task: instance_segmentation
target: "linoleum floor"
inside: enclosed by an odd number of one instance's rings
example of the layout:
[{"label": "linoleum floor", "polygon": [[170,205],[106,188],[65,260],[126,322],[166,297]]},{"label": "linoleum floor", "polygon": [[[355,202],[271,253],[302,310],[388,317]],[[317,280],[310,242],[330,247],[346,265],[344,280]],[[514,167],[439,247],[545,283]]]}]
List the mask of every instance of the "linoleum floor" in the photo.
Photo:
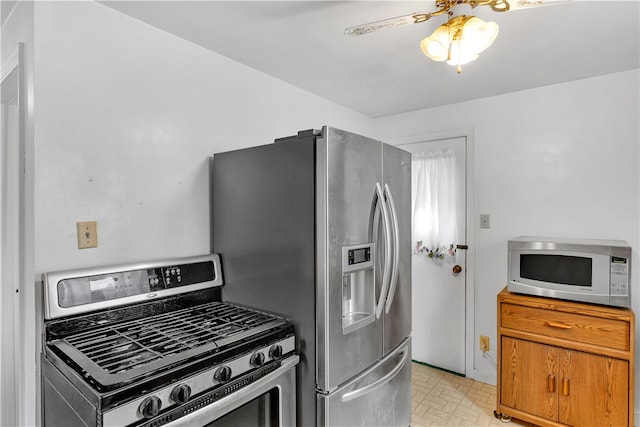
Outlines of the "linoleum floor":
[{"label": "linoleum floor", "polygon": [[412,427],[443,426],[465,426],[469,427],[484,426],[499,426],[503,427],[530,426],[530,424],[521,423],[516,420],[506,423],[494,417],[493,411],[496,407],[496,387],[413,362],[412,367]]}]

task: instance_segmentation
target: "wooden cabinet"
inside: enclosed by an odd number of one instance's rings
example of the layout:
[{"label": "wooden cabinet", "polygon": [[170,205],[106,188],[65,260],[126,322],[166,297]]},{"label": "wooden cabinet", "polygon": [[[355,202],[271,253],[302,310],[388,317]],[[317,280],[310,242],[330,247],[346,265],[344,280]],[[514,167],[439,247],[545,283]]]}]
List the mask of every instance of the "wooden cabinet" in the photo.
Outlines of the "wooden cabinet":
[{"label": "wooden cabinet", "polygon": [[633,426],[634,372],[634,313],[630,310],[514,294],[505,289],[498,296],[498,359],[497,412],[542,426]]}]

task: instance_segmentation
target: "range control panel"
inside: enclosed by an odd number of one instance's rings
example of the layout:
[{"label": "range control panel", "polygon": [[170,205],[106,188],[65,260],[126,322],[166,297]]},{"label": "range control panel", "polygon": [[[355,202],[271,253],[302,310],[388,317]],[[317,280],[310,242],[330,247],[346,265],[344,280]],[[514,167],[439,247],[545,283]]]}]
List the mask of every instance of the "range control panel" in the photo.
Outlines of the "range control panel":
[{"label": "range control panel", "polygon": [[194,264],[181,264],[165,267],[150,269],[146,271],[149,287],[149,291],[154,291],[182,286],[214,280],[214,270],[208,261]]},{"label": "range control panel", "polygon": [[45,287],[45,310],[51,315],[57,317],[64,313],[75,314],[88,311],[89,306],[100,304],[100,308],[145,300],[162,295],[174,294],[202,288],[222,285],[219,257],[216,253],[202,256],[178,259],[173,262],[141,263],[107,267],[46,273],[42,276]]}]

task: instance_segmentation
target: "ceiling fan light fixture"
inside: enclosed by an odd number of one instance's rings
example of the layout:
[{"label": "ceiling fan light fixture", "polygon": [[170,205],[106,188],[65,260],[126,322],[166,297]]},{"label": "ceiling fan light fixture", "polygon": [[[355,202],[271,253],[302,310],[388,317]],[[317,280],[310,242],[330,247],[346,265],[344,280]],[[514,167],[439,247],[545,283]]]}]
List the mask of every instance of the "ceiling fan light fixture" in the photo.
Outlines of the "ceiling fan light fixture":
[{"label": "ceiling fan light fixture", "polygon": [[449,59],[447,60],[447,64],[455,66],[464,65],[468,63],[473,61],[479,57],[478,53],[475,52],[466,48],[463,42],[456,40],[454,40],[451,45],[451,51]]},{"label": "ceiling fan light fixture", "polygon": [[435,30],[432,35],[422,40],[420,44],[421,49],[426,56],[435,61],[446,61],[450,65],[458,66],[458,72],[460,72],[460,66],[477,59],[480,53],[490,46],[497,36],[500,27],[494,22],[486,22],[474,16],[461,15],[450,19],[447,23],[442,25]]},{"label": "ceiling fan light fixture", "polygon": [[498,25],[494,22],[485,22],[476,17],[472,17],[464,26],[463,30],[465,43],[468,43],[468,49],[478,54],[482,52],[492,44],[498,35],[499,29]]},{"label": "ceiling fan light fixture", "polygon": [[421,49],[425,55],[435,61],[447,61],[450,42],[449,37],[449,30],[446,24],[437,28],[432,35],[422,40],[420,44]]}]

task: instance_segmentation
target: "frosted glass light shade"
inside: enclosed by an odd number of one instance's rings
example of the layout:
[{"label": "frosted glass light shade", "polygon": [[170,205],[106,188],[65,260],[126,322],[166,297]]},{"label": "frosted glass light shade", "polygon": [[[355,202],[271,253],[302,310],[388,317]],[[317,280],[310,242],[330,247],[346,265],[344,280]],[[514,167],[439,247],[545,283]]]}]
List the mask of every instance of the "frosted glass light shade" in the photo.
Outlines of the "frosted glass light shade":
[{"label": "frosted glass light shade", "polygon": [[446,24],[437,28],[432,35],[424,39],[420,42],[420,46],[424,54],[428,57],[436,61],[447,61],[450,42],[449,29]]},{"label": "frosted glass light shade", "polygon": [[466,44],[465,48],[478,54],[482,52],[492,44],[497,36],[499,29],[498,25],[494,22],[485,22],[476,17],[473,17],[464,24],[462,42]]},{"label": "frosted glass light shade", "polygon": [[463,65],[478,58],[479,54],[491,45],[497,36],[499,28],[495,22],[485,22],[476,17],[463,15],[454,18],[437,28],[432,35],[424,39],[420,43],[421,49],[426,56],[436,61],[446,61],[451,65]]}]

